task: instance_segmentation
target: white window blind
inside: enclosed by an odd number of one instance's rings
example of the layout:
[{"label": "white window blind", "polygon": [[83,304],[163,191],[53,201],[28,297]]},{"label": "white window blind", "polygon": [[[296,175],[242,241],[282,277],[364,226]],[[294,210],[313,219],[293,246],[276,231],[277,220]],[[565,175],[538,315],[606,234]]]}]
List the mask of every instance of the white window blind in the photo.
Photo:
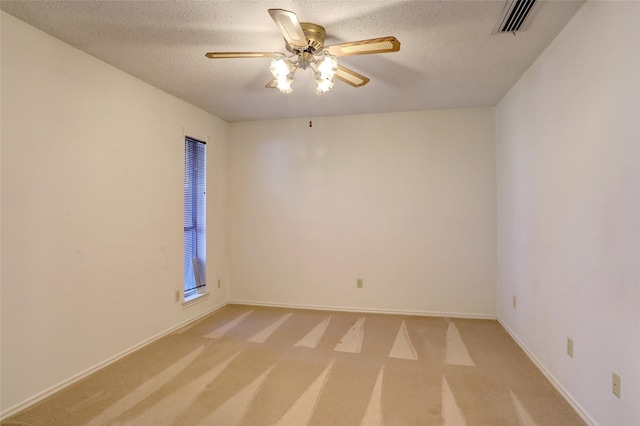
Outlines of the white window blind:
[{"label": "white window blind", "polygon": [[184,208],[184,297],[192,296],[204,289],[206,273],[206,147],[205,143],[186,137],[185,142]]}]

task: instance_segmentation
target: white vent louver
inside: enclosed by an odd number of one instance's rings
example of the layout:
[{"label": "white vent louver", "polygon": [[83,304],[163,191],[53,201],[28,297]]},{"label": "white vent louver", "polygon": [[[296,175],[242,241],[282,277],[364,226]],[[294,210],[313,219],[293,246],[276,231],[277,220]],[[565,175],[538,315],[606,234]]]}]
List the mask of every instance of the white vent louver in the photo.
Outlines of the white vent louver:
[{"label": "white vent louver", "polygon": [[513,33],[522,29],[527,19],[536,3],[536,0],[509,0],[505,6],[501,20],[499,22],[495,32],[500,33],[504,33],[506,32]]}]

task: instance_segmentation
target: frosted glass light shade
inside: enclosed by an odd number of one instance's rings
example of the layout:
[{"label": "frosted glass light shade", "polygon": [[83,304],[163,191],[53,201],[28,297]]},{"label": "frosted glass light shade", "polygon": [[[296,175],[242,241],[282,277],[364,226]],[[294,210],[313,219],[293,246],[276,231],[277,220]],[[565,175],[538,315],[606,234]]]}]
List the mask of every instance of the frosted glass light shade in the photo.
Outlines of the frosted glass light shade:
[{"label": "frosted glass light shade", "polygon": [[335,75],[337,71],[337,60],[334,56],[328,55],[324,55],[324,58],[317,63],[317,69],[320,74],[321,78],[326,79],[332,80]]},{"label": "frosted glass light shade", "polygon": [[274,58],[271,62],[270,70],[274,78],[278,80],[287,76],[291,71],[290,65],[288,61],[281,57],[279,58]]},{"label": "frosted glass light shade", "polygon": [[316,79],[316,93],[319,94],[323,94],[331,90],[334,84],[332,79],[327,79],[322,77],[318,75]]}]

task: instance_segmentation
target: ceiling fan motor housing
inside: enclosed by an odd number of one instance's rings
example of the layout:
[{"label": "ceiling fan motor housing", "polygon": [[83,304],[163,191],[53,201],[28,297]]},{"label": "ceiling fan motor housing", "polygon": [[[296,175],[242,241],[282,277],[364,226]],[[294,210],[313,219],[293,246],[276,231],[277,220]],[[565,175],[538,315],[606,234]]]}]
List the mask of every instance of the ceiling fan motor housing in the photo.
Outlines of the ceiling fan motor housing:
[{"label": "ceiling fan motor housing", "polygon": [[290,53],[298,54],[303,51],[309,52],[313,54],[318,54],[322,52],[326,35],[325,28],[317,24],[302,22],[300,25],[307,40],[309,46],[304,49],[293,46],[286,42],[286,48]]}]

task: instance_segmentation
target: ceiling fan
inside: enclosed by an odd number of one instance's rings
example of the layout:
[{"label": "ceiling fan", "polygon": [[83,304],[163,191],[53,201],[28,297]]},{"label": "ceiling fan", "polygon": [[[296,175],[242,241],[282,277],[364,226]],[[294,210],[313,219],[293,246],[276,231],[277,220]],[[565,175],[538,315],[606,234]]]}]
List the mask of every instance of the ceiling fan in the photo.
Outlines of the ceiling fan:
[{"label": "ceiling fan", "polygon": [[269,13],[284,37],[287,55],[277,52],[208,52],[205,56],[212,59],[233,58],[272,58],[270,70],[274,77],[266,84],[266,88],[277,88],[285,94],[292,93],[291,87],[296,71],[310,69],[314,72],[317,86],[316,91],[319,95],[328,91],[333,87],[334,77],[354,87],[361,87],[369,82],[369,78],[362,75],[337,63],[337,57],[379,53],[395,52],[400,50],[400,43],[395,37],[391,36],[337,44],[328,46],[324,45],[326,34],[324,27],[315,23],[300,22],[294,12],[281,9],[268,9]]}]

